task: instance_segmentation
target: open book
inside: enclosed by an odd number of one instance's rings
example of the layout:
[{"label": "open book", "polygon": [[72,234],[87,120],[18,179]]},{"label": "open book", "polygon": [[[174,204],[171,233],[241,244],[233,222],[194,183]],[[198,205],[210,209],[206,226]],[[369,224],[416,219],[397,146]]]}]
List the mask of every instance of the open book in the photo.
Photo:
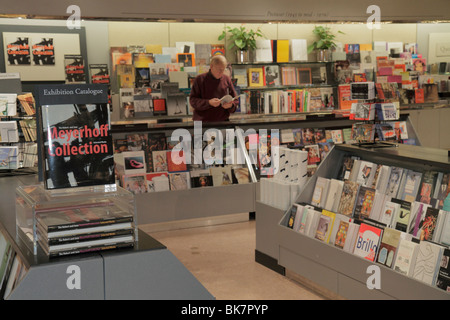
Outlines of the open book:
[{"label": "open book", "polygon": [[234,98],[230,95],[227,95],[223,96],[220,100],[222,105],[226,103],[232,102],[233,101],[239,98],[239,96],[234,97]]}]

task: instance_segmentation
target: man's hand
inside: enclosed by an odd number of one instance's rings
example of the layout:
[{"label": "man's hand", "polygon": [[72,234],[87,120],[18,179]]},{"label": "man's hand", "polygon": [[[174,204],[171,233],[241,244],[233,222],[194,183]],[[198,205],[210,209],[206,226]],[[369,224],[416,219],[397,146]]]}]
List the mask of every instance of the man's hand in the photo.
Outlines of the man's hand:
[{"label": "man's hand", "polygon": [[224,103],[222,107],[225,109],[229,109],[233,107],[233,103],[231,102],[227,102],[229,103]]},{"label": "man's hand", "polygon": [[220,99],[216,98],[213,98],[209,100],[209,104],[214,107],[218,107],[222,104],[221,103]]}]

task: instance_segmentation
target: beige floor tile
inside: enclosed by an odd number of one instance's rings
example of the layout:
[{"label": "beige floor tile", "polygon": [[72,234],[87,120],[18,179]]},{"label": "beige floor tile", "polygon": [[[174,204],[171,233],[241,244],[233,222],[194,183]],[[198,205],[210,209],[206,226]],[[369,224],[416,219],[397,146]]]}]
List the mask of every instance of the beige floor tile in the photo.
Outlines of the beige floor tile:
[{"label": "beige floor tile", "polygon": [[205,287],[217,300],[323,300],[322,296],[316,294],[297,283],[275,272],[256,262],[254,257],[255,251],[255,220],[244,222],[169,231],[153,232],[149,234],[165,245]]}]

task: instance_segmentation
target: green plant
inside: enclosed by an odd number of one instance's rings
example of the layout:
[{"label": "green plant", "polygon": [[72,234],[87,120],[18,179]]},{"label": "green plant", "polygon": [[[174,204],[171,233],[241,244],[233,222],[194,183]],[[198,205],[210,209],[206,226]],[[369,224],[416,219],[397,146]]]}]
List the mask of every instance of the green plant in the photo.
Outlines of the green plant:
[{"label": "green plant", "polygon": [[251,49],[256,49],[256,38],[260,37],[264,37],[259,27],[256,31],[252,30],[253,29],[248,30],[243,26],[232,28],[227,25],[227,30],[224,30],[217,40],[222,40],[226,37],[227,31],[229,34],[229,38],[227,39],[231,42],[228,48],[229,49],[236,47],[240,50],[244,50],[245,51]]},{"label": "green plant", "polygon": [[[316,25],[313,31],[313,32],[318,38],[318,40],[313,42],[312,44],[308,46],[308,53],[310,53],[314,50],[327,50],[336,47],[335,38],[336,36],[334,35],[329,27],[317,26]],[[338,33],[345,34],[343,32],[339,31],[338,32]]]}]

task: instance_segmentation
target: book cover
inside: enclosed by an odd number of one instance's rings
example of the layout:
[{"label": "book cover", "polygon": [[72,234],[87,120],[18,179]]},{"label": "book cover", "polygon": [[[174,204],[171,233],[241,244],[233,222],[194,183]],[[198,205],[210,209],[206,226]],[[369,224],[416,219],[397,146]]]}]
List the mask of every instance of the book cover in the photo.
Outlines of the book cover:
[{"label": "book cover", "polygon": [[422,241],[419,243],[417,256],[412,274],[413,278],[433,286],[436,284],[437,276],[441,261],[443,251],[443,247],[437,244],[427,241]]},{"label": "book cover", "polygon": [[336,238],[334,243],[336,247],[343,249],[345,244],[346,239],[348,230],[349,228],[349,222],[347,221],[341,220],[339,224],[337,233],[336,234]]},{"label": "book cover", "polygon": [[329,241],[334,222],[335,218],[335,213],[332,212],[327,210],[322,210],[322,213],[320,217],[316,231],[315,238],[326,243],[330,242]]},{"label": "book cover", "polygon": [[393,268],[396,271],[407,276],[412,276],[412,273],[414,266],[418,250],[419,244],[406,239],[400,239],[400,240]]},{"label": "book cover", "polygon": [[190,179],[189,172],[185,171],[186,172],[169,172],[170,191],[171,190],[185,190],[190,188]]},{"label": "book cover", "polygon": [[91,79],[91,83],[105,84],[108,85],[110,84],[110,78],[108,70],[108,64],[89,64],[89,70]]},{"label": "book cover", "polygon": [[168,176],[168,172],[157,172],[153,173],[147,173],[146,176],[147,184],[148,188],[148,192],[153,192],[166,191],[170,190],[169,180]]},{"label": "book cover", "polygon": [[279,66],[277,65],[270,65],[264,67],[265,69],[265,80],[266,86],[279,86],[280,84],[280,73]]},{"label": "book cover", "polygon": [[420,226],[421,229],[420,240],[426,240],[430,241],[433,240],[433,236],[435,232],[437,222],[439,214],[439,209],[434,208],[430,206],[429,205],[426,209],[425,216]]},{"label": "book cover", "polygon": [[44,158],[41,164],[43,170],[46,189],[64,188],[95,185],[114,184],[114,169],[112,137],[110,131],[110,109],[107,103],[107,85],[90,85],[67,85],[39,86],[38,91],[41,121],[40,132],[40,146],[43,150]]},{"label": "book cover", "polygon": [[400,204],[400,209],[398,212],[398,214],[394,223],[394,228],[403,232],[407,232],[407,227],[408,227],[411,214],[411,202],[394,198],[393,199],[392,197],[391,202]]},{"label": "book cover", "polygon": [[126,174],[122,176],[122,187],[127,190],[135,194],[139,194],[146,193],[148,192],[148,188],[145,174]]},{"label": "book cover", "polygon": [[354,214],[353,214],[356,219],[361,219],[361,220],[369,218],[372,208],[374,204],[375,193],[375,189],[374,189],[367,187],[361,186],[359,189],[358,194],[355,205]]},{"label": "book cover", "polygon": [[358,193],[359,185],[355,182],[347,180],[345,180],[344,183],[340,200],[338,209],[338,213],[351,217],[353,214],[354,207],[356,199]]},{"label": "book cover", "polygon": [[375,261],[376,255],[378,251],[380,238],[381,238],[383,231],[382,229],[363,223],[361,223],[359,231],[354,250],[354,254],[358,256],[362,257],[370,261]]},{"label": "book cover", "polygon": [[153,171],[155,172],[159,172],[168,171],[167,160],[167,155],[166,151],[154,151],[152,152],[153,164]]},{"label": "book cover", "polygon": [[249,87],[257,87],[264,86],[264,77],[263,68],[261,67],[255,67],[253,68],[248,68],[247,72],[248,74],[248,83]]},{"label": "book cover", "polygon": [[85,66],[84,59],[82,55],[64,55],[64,59],[66,79],[66,83],[70,84],[71,83],[86,83],[86,79],[87,79],[85,71]]},{"label": "book cover", "polygon": [[167,156],[166,154],[168,169],[168,171],[171,172],[186,171],[187,169],[186,159],[185,158],[184,153],[181,149],[181,151],[167,151]]},{"label": "book cover", "polygon": [[377,258],[377,262],[390,268],[394,265],[393,264],[397,249],[399,245],[401,233],[400,231],[395,229],[389,228],[385,228],[383,234],[380,244],[379,250]]},{"label": "book cover", "polygon": [[210,172],[213,180],[213,185],[216,186],[221,186],[228,185],[232,184],[232,179],[231,166],[225,166],[221,167],[214,167],[210,168]]},{"label": "book cover", "polygon": [[430,204],[431,202],[432,197],[434,193],[434,189],[438,175],[438,173],[439,172],[430,170],[423,173],[419,191],[415,200],[426,204]]},{"label": "book cover", "polygon": [[449,293],[450,289],[450,263],[449,265],[450,259],[450,250],[449,248],[445,248],[443,252],[443,253],[440,265],[439,264],[439,269],[436,283],[436,287],[437,287]]}]

